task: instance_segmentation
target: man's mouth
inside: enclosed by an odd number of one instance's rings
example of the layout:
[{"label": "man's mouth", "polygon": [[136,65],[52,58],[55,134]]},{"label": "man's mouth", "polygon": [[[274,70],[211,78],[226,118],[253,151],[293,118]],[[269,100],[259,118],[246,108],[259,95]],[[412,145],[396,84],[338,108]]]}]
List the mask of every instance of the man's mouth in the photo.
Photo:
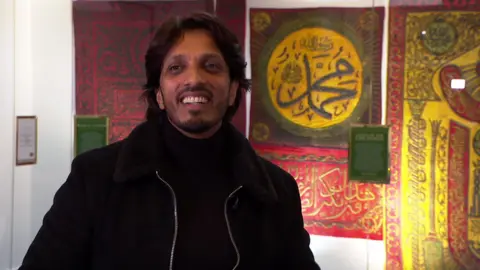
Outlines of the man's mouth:
[{"label": "man's mouth", "polygon": [[182,104],[205,104],[209,102],[209,98],[202,96],[186,96],[182,98],[181,101]]}]

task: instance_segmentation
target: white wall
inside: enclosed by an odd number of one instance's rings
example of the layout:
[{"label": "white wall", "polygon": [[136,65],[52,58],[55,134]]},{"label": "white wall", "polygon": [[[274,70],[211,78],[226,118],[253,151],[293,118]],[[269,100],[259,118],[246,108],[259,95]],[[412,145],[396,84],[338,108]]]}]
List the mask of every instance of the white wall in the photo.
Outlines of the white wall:
[{"label": "white wall", "polygon": [[[41,224],[43,216],[51,205],[54,193],[65,180],[68,174],[72,156],[73,141],[72,137],[73,61],[73,47],[71,15],[72,11],[70,0],[5,0],[15,5],[8,13],[12,19],[6,26],[12,33],[14,37],[14,55],[12,50],[10,56],[14,56],[14,90],[10,87],[9,94],[14,95],[16,99],[11,98],[10,104],[14,104],[15,110],[8,114],[1,106],[2,124],[4,118],[10,121],[14,118],[13,113],[17,116],[22,115],[36,115],[38,119],[38,161],[36,165],[28,166],[13,167],[13,236],[11,266],[10,259],[6,260],[9,265],[2,265],[4,260],[0,258],[0,269],[19,265],[27,249]],[[8,155],[11,160],[12,154],[11,150]],[[9,133],[13,136],[14,130]],[[5,18],[1,13],[0,18]]]},{"label": "white wall", "polygon": [[13,0],[0,0],[0,120],[0,218],[0,269],[2,270],[11,268],[11,248],[12,236],[11,232],[12,216],[12,194],[13,177],[14,121],[14,76],[13,69],[14,61],[13,54],[14,50],[13,13]]},{"label": "white wall", "polygon": [[[73,50],[71,10],[71,0],[0,0],[0,70],[0,111],[2,130],[0,137],[0,270],[7,269],[20,264],[26,250],[41,224],[43,216],[52,203],[53,195],[67,177],[72,156],[73,139],[72,132],[73,98]],[[323,270],[343,270],[384,269],[385,253],[383,242],[360,239],[352,239],[312,236],[312,249]],[[38,164],[33,166],[13,167],[13,141],[14,135],[13,120],[15,115],[38,115],[39,127]],[[247,7],[308,7],[331,6],[336,1],[320,0],[247,0]],[[372,6],[372,0],[342,0],[343,6]],[[247,34],[246,53],[249,58],[249,38]],[[376,0],[376,5],[383,5],[383,1]],[[11,216],[12,201],[14,210]],[[13,219],[13,231],[10,225]],[[247,19],[247,33],[249,25]]]}]

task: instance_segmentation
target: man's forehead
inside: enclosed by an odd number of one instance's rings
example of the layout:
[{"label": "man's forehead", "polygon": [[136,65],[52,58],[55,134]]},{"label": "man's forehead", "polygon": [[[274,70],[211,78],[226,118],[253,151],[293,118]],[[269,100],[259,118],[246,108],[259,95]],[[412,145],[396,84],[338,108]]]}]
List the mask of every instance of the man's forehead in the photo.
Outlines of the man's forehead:
[{"label": "man's forehead", "polygon": [[200,59],[203,58],[207,58],[218,57],[223,58],[218,47],[214,40],[208,32],[204,30],[191,30],[183,33],[173,46],[167,56],[167,58],[174,59],[187,59],[196,58]]},{"label": "man's forehead", "polygon": [[176,60],[180,61],[182,60],[186,60],[201,59],[199,60],[206,59],[223,59],[222,55],[220,53],[214,52],[172,52],[167,58],[167,59],[172,60]]}]

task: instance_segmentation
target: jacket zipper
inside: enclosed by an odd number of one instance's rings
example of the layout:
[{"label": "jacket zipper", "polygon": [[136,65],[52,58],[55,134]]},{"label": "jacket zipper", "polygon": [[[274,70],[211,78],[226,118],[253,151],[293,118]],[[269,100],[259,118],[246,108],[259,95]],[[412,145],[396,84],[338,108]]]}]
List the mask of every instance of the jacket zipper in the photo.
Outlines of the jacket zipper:
[{"label": "jacket zipper", "polygon": [[169,269],[169,270],[173,270],[173,264],[175,249],[176,244],[178,235],[178,211],[176,195],[172,187],[165,180],[161,178],[158,172],[159,171],[156,171],[156,175],[158,179],[166,185],[169,189],[171,193],[173,198],[174,210],[174,224],[175,222],[173,241],[170,254]]},{"label": "jacket zipper", "polygon": [[[173,263],[175,250],[178,234],[178,211],[176,195],[173,189],[170,184],[160,177],[158,171],[156,171],[156,175],[159,180],[167,186],[171,193],[173,198],[174,210],[174,222],[175,224],[173,240],[171,249],[169,265],[169,270],[173,270]],[[229,220],[228,215],[228,203],[230,200],[243,186],[239,186],[229,195],[225,201],[224,208],[224,215],[230,240],[236,253],[237,260],[235,265],[232,270],[236,270],[240,263],[240,255],[239,250],[234,239]]]},{"label": "jacket zipper", "polygon": [[225,201],[224,208],[224,214],[227,227],[230,239],[231,242],[236,253],[237,259],[236,263],[232,270],[236,270],[238,267],[240,263],[240,253],[235,241],[231,228],[228,216],[228,203],[231,198],[244,186],[240,186],[234,190],[227,198]]}]

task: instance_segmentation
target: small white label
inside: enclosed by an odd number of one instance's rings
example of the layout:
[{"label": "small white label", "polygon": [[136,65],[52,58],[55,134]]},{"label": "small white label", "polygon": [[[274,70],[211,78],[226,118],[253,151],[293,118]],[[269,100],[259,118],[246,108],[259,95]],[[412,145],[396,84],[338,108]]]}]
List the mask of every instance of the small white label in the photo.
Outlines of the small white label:
[{"label": "small white label", "polygon": [[457,90],[461,90],[465,89],[466,81],[463,79],[452,79],[451,82],[451,89]]}]

